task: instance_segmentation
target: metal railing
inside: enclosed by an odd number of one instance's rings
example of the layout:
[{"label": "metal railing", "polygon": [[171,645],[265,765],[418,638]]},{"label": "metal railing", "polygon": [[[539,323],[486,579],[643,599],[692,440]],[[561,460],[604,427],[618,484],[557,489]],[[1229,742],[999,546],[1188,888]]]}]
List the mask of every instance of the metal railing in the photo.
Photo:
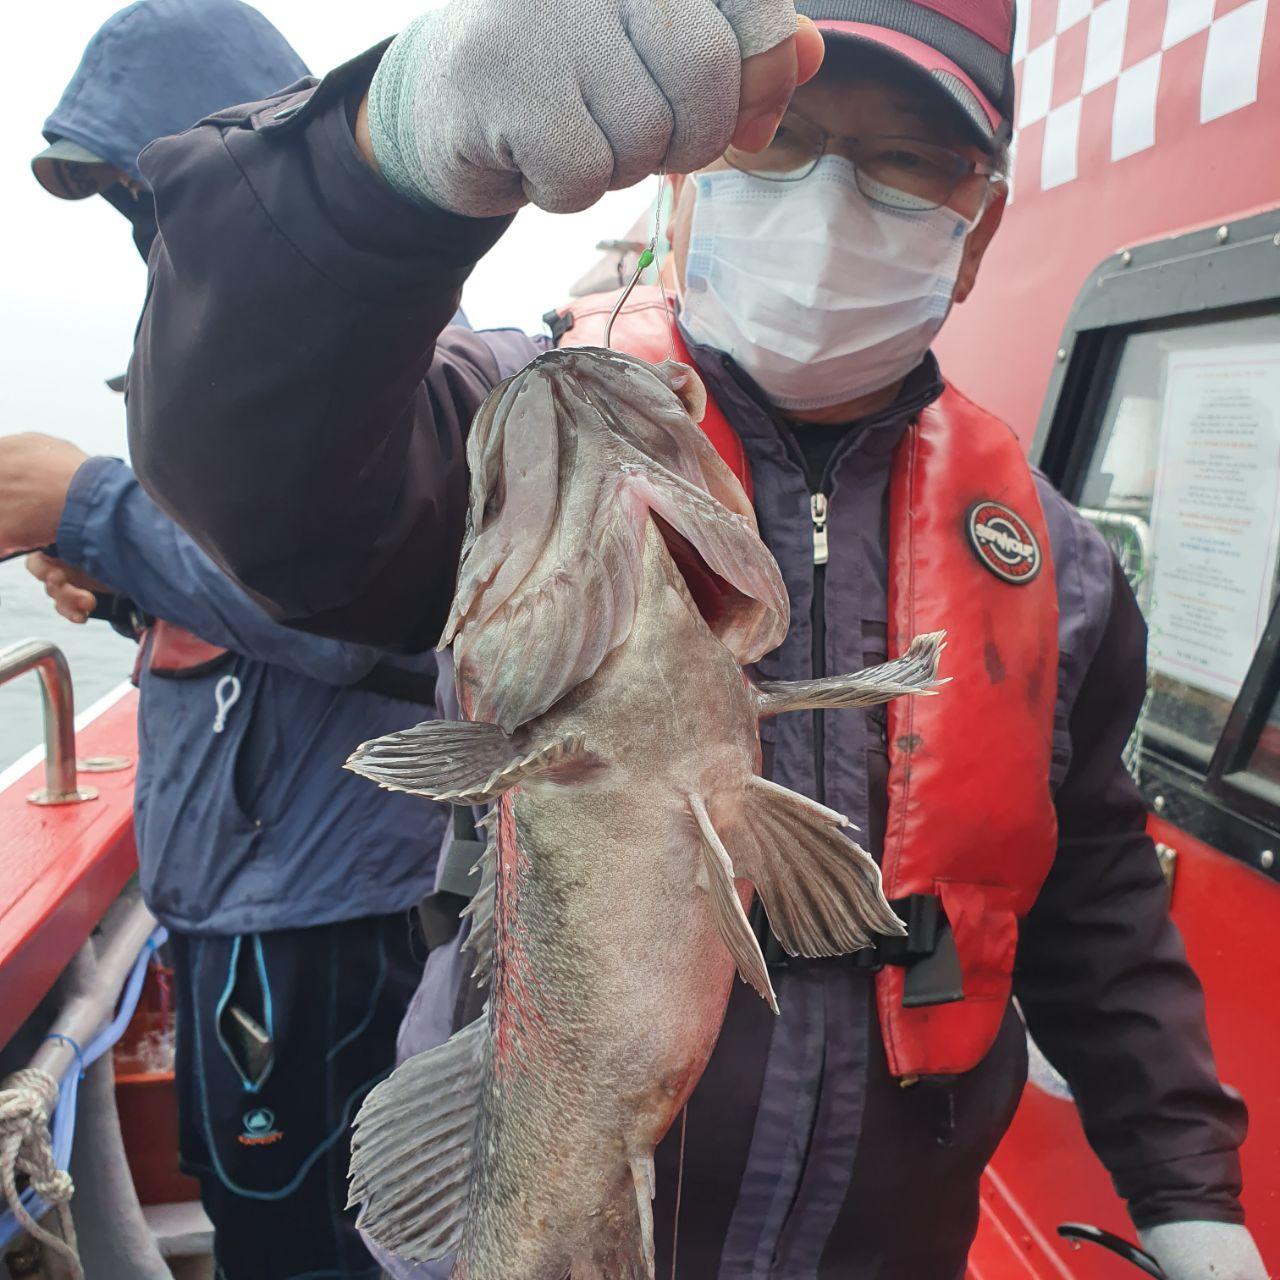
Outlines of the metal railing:
[{"label": "metal railing", "polygon": [[75,741],[73,684],[68,663],[61,650],[50,642],[30,638],[0,651],[0,686],[30,671],[37,672],[41,687],[45,757],[45,787],[31,794],[27,800],[36,805],[65,805],[93,799],[98,795],[96,789],[78,786]]}]

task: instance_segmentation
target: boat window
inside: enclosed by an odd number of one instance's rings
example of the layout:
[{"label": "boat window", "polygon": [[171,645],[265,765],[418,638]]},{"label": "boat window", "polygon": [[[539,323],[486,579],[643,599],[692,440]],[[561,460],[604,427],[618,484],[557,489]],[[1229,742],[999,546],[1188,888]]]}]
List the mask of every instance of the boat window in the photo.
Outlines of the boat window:
[{"label": "boat window", "polygon": [[[1280,804],[1280,700],[1276,701],[1262,727],[1245,771],[1246,778],[1256,783],[1254,790],[1259,791],[1274,803]],[[1246,779],[1239,779],[1242,784]]]},{"label": "boat window", "polygon": [[[1126,337],[1077,503],[1117,551],[1148,620],[1151,691],[1144,722],[1146,731],[1185,758],[1207,765],[1247,674],[1276,597],[1280,525],[1280,314],[1133,331]],[[1280,785],[1280,711],[1258,749],[1259,768]]]}]

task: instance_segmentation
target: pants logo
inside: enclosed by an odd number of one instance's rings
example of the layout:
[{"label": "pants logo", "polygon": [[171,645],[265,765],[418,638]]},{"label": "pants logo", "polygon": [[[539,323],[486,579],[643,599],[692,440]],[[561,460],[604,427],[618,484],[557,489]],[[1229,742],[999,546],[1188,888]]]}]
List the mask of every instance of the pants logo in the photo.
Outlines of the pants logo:
[{"label": "pants logo", "polygon": [[238,1137],[238,1141],[244,1146],[262,1146],[271,1145],[283,1139],[283,1133],[275,1128],[275,1116],[273,1111],[267,1108],[257,1108],[246,1113],[243,1118],[243,1131]]}]

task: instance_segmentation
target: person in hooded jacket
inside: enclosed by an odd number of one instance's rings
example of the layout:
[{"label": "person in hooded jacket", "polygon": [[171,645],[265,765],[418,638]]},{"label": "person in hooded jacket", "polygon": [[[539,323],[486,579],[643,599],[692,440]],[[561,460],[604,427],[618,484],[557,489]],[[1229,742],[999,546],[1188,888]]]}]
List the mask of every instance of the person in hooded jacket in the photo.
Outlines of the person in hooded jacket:
[{"label": "person in hooded jacket", "polygon": [[[682,1276],[728,1280],[960,1280],[977,1223],[979,1176],[1013,1115],[1027,1072],[1025,1024],[1072,1086],[1089,1138],[1170,1280],[1261,1280],[1265,1273],[1240,1207],[1244,1103],[1216,1079],[1201,993],[1172,920],[1142,801],[1120,758],[1144,695],[1144,624],[1121,572],[1099,537],[1026,463],[1010,431],[947,385],[929,347],[951,306],[969,294],[1008,197],[1002,178],[1014,109],[1013,4],[998,0],[692,0],[674,8],[625,0],[455,0],[319,82],[251,103],[149,147],[140,165],[155,196],[160,233],[130,374],[130,438],[142,482],[281,622],[362,642],[423,649],[441,634],[464,532],[466,427],[484,396],[548,345],[509,330],[471,334],[447,325],[468,274],[525,202],[569,212],[658,171],[678,174],[671,237],[681,353],[687,349],[750,471],[759,523],[791,592],[792,631],[759,673],[788,680],[859,669],[900,651],[919,613],[950,627],[946,693],[906,713],[845,710],[781,717],[766,729],[765,768],[779,781],[847,813],[883,866],[888,894],[911,927],[907,943],[819,961],[787,958],[757,918],[782,1016],[736,983],[721,1040],[679,1131],[658,1150],[658,1274]],[[435,952],[404,1031],[405,1052],[435,1043],[475,1011],[455,949]],[[665,303],[650,296],[620,316],[614,342],[639,354],[666,355]],[[581,301],[554,318],[555,342],[599,341],[612,298]]]},{"label": "person in hooded jacket", "polygon": [[[397,1029],[421,975],[423,950],[410,913],[430,888],[446,818],[442,807],[397,797],[391,803],[339,767],[355,745],[434,711],[435,661],[431,654],[394,659],[367,645],[300,634],[272,619],[154,504],[122,461],[87,455],[68,441],[32,433],[0,438],[0,545],[7,551],[42,545],[27,561],[63,615],[80,623],[96,612],[139,640],[139,749],[134,822],[144,900],[170,933],[177,1016],[176,1072],[182,1168],[197,1177],[214,1232],[218,1275],[226,1280],[283,1280],[305,1276],[375,1277],[379,1272],[344,1205],[350,1122],[366,1093],[394,1064]],[[95,36],[45,131],[49,146],[34,159],[35,175],[52,194],[72,200],[99,193],[128,218],[144,258],[155,236],[154,202],[136,163],[141,147],[236,101],[275,92],[307,74],[285,39],[255,10],[237,0],[146,0],[113,16]]]}]

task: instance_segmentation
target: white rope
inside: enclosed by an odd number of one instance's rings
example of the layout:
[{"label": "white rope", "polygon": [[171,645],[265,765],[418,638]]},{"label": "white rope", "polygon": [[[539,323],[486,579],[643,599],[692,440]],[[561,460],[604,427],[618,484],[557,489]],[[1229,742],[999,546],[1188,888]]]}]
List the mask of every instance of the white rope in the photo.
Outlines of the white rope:
[{"label": "white rope", "polygon": [[[70,1175],[57,1167],[52,1150],[49,1121],[59,1096],[59,1086],[52,1076],[37,1068],[25,1068],[10,1075],[0,1085],[0,1187],[11,1211],[29,1235],[63,1258],[75,1280],[84,1280],[84,1272],[77,1253],[75,1232],[69,1208],[74,1189]],[[17,1175],[25,1174],[32,1189],[57,1212],[62,1238],[41,1227],[23,1205],[17,1185]]]}]

